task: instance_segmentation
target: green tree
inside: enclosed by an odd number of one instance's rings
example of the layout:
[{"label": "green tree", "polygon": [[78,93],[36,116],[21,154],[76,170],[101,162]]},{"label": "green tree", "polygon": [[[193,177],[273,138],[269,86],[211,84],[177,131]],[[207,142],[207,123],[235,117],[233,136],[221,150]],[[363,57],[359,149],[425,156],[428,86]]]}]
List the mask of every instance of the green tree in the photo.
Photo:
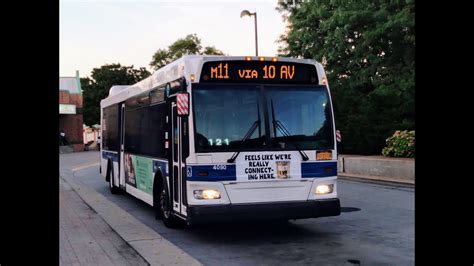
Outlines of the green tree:
[{"label": "green tree", "polygon": [[81,78],[81,87],[83,91],[83,115],[84,123],[89,126],[96,124],[100,124],[100,101],[108,96],[108,93],[111,87],[115,85],[131,85],[151,75],[145,68],[134,69],[133,66],[122,66],[119,64],[111,64],[109,65],[104,65],[99,68],[94,68],[92,71],[91,77]]},{"label": "green tree", "polygon": [[288,23],[288,31],[280,37],[280,53],[284,56],[315,59],[323,63],[326,69],[333,99],[337,127],[343,135],[343,141],[339,147],[341,153],[379,154],[384,146],[386,138],[390,136],[397,130],[414,130],[414,61],[415,49],[414,0],[382,0],[378,1],[364,0],[353,1],[341,0],[312,0],[308,1],[294,0],[279,1],[277,8]]},{"label": "green tree", "polygon": [[150,65],[152,67],[156,70],[177,59],[178,59],[184,55],[192,54],[196,54],[203,55],[201,54],[212,55],[224,55],[224,53],[213,46],[207,46],[203,48],[201,44],[201,39],[195,34],[190,34],[183,38],[179,39],[172,44],[166,49],[160,49],[156,51],[152,58]]}]

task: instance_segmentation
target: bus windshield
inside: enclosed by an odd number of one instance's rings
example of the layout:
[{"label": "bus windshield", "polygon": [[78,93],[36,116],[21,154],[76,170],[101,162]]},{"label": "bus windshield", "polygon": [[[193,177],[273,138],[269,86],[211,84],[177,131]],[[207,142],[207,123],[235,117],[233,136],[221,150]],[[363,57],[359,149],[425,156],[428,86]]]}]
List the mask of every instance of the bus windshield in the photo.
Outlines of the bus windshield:
[{"label": "bus windshield", "polygon": [[193,100],[195,127],[195,142],[196,152],[233,151],[282,150],[307,150],[334,149],[331,111],[329,98],[326,87],[305,86],[251,85],[206,85],[202,84],[193,87]]},{"label": "bus windshield", "polygon": [[285,150],[290,149],[312,150],[333,149],[334,145],[331,110],[329,98],[326,87],[269,86],[265,86],[266,90],[267,104],[269,112],[270,134],[274,148]]}]

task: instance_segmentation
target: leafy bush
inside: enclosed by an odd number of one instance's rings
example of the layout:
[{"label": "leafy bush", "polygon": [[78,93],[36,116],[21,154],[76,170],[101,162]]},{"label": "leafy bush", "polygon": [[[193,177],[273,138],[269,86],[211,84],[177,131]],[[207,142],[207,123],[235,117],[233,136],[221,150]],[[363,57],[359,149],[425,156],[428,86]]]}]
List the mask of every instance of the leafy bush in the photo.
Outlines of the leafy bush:
[{"label": "leafy bush", "polygon": [[382,151],[383,156],[395,157],[406,157],[415,158],[415,131],[406,131],[408,130],[401,131],[397,130],[393,135],[386,140],[386,147]]}]

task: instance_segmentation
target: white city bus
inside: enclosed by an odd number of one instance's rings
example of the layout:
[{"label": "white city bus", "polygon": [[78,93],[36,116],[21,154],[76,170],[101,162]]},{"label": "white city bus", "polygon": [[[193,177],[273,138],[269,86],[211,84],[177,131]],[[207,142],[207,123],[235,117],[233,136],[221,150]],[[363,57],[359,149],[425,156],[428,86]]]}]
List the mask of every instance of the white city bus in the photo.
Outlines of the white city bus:
[{"label": "white city bus", "polygon": [[108,97],[101,101],[101,173],[109,184],[112,194],[124,191],[153,206],[156,214],[169,227],[174,227],[180,223],[195,224],[215,221],[245,219],[296,219],[340,215],[340,204],[337,194],[337,157],[334,119],[330,93],[323,66],[314,60],[302,59],[259,57],[196,56],[183,57],[163,67],[144,80],[130,86],[112,86]]}]

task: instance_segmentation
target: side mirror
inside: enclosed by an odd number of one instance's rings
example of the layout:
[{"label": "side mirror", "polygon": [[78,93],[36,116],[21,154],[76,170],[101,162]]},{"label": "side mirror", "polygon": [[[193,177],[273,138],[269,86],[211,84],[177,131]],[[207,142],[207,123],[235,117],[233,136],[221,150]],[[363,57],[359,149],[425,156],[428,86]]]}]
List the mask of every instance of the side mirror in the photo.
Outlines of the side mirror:
[{"label": "side mirror", "polygon": [[178,116],[189,116],[189,93],[180,93],[176,95],[177,99],[176,101],[177,103],[177,112]]}]

